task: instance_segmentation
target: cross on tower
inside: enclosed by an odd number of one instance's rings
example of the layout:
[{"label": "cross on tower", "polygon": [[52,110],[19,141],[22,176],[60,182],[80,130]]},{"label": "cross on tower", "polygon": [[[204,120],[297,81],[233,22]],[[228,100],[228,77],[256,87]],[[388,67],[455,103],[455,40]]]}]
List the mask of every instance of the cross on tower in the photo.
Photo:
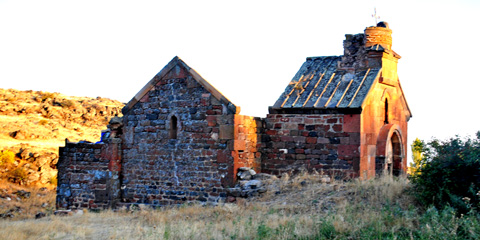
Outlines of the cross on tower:
[{"label": "cross on tower", "polygon": [[376,6],[374,9],[374,14],[372,14],[372,16],[375,20],[375,26],[378,24],[377,19],[380,19],[380,16],[377,16],[376,10]]}]

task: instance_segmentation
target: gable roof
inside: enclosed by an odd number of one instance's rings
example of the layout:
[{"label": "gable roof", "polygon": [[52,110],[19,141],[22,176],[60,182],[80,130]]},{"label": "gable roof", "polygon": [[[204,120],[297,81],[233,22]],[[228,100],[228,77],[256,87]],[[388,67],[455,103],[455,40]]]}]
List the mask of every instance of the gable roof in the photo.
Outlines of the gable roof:
[{"label": "gable roof", "polygon": [[141,101],[144,97],[151,89],[155,87],[156,83],[166,76],[169,72],[173,70],[178,66],[184,68],[193,78],[195,80],[209,92],[219,101],[227,107],[229,113],[234,114],[240,112],[240,107],[236,106],[206,80],[198,74],[195,70],[190,67],[182,60],[177,56],[176,56],[158,73],[137,93],[125,106],[122,110],[122,113],[125,114],[129,112],[133,107],[137,103]]},{"label": "gable roof", "polygon": [[337,68],[338,63],[341,59],[341,56],[328,56],[324,57],[309,57],[294,77],[271,109],[274,110],[285,110],[289,111],[302,110],[360,110],[363,103],[370,89],[375,81],[379,76],[381,68],[371,68],[353,73]]}]

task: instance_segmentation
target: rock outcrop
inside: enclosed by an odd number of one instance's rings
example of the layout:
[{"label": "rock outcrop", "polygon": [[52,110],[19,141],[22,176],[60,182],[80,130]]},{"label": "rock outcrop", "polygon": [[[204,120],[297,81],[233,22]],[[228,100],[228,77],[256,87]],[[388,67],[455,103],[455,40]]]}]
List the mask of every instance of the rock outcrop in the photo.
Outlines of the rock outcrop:
[{"label": "rock outcrop", "polygon": [[[58,147],[64,145],[66,139],[76,142],[80,141],[95,142],[100,140],[100,134],[110,120],[117,116],[121,116],[121,110],[124,104],[117,101],[104,98],[73,97],[60,94],[38,91],[22,91],[11,89],[0,89],[0,154],[13,153],[15,156],[13,162],[3,164],[0,160],[0,176],[14,182],[25,184],[37,183],[42,184],[55,184],[57,172],[56,165],[58,158]],[[120,127],[113,122],[112,128]]]}]

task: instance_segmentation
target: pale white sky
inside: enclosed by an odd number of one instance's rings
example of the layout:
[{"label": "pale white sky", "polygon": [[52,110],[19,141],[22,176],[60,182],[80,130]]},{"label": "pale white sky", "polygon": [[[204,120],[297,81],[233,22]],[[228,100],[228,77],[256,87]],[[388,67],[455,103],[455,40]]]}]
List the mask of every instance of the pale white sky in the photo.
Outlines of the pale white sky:
[{"label": "pale white sky", "polygon": [[101,96],[127,102],[159,71],[175,56],[179,56],[234,103],[242,108],[242,114],[264,116],[308,56],[342,55],[344,35],[360,33],[367,27],[376,24],[371,15],[375,6],[380,19],[389,23],[393,33],[393,49],[402,56],[398,66],[401,83],[413,114],[409,124],[409,144],[417,137],[427,140],[434,136],[443,139],[457,134],[472,135],[480,128],[479,96],[480,78],[478,72],[480,65],[480,0],[432,1],[409,0],[293,1],[265,1],[259,0],[225,1],[142,1],[101,1],[44,1],[0,0],[0,88],[50,91],[79,96]]}]

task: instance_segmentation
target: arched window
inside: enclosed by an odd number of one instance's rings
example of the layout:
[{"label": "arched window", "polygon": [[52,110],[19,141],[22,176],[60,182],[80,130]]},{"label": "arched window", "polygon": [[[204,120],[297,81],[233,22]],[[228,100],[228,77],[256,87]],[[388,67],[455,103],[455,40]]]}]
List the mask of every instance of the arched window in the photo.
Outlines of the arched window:
[{"label": "arched window", "polygon": [[384,114],[384,124],[388,124],[389,123],[388,114],[388,99],[385,99],[385,102],[384,111],[385,109]]},{"label": "arched window", "polygon": [[177,139],[177,130],[178,132],[177,123],[177,118],[176,116],[172,116],[170,120],[170,129],[169,131],[170,139]]}]

